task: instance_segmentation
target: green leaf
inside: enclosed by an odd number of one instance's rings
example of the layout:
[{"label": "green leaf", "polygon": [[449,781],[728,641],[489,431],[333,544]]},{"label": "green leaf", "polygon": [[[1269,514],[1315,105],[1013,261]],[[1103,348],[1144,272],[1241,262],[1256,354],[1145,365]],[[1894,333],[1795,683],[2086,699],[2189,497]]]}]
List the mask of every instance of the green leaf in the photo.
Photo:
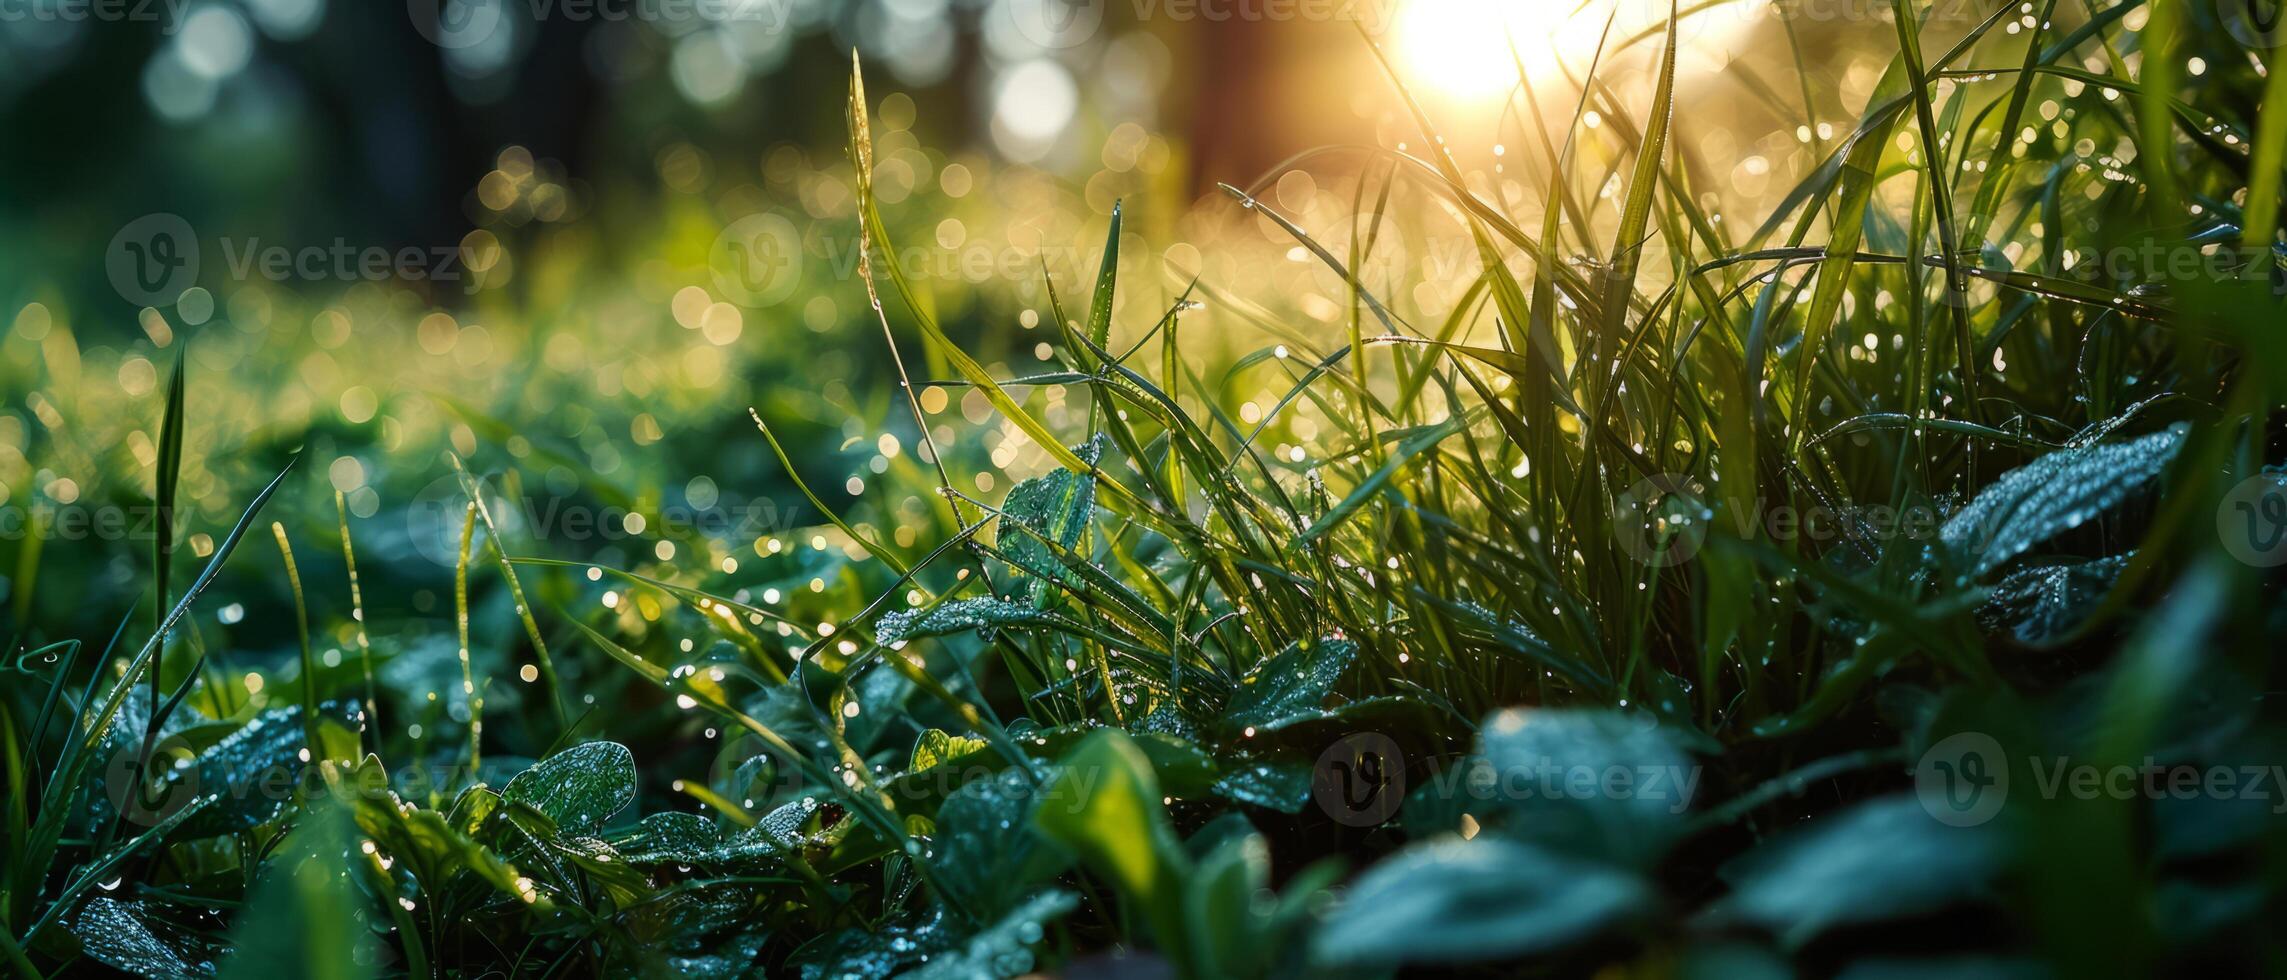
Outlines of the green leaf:
[{"label": "green leaf", "polygon": [[2089,445],[2049,453],[2003,475],[1942,526],[1940,539],[1972,563],[1974,573],[1981,576],[2033,547],[2108,512],[2163,471],[2183,446],[2188,428],[2180,424],[2163,431],[2123,443]]},{"label": "green leaf", "polygon": [[248,905],[233,930],[233,953],[223,961],[222,976],[227,980],[263,980],[287,976],[320,980],[348,980],[372,976],[380,948],[362,922],[365,910],[361,894],[343,880],[342,867],[353,851],[354,825],[340,808],[322,805],[298,822],[279,858],[266,862]]},{"label": "green leaf", "polygon": [[1544,953],[1599,936],[1644,916],[1656,903],[1652,890],[1635,874],[1599,864],[1570,860],[1518,841],[1489,836],[1468,840],[1450,837],[1412,846],[1367,870],[1347,892],[1339,909],[1318,928],[1310,947],[1314,961],[1330,966],[1393,967],[1407,964],[1460,963]]},{"label": "green leaf", "polygon": [[1491,716],[1480,731],[1480,753],[1492,778],[1480,792],[1490,792],[1497,804],[1491,809],[1502,831],[1566,855],[1589,857],[1643,869],[1657,862],[1685,827],[1683,816],[1698,785],[1698,769],[1654,717],[1601,710],[1555,709],[1514,709]]},{"label": "green leaf", "polygon": [[1121,204],[1116,201],[1111,215],[1104,252],[1102,256],[1089,309],[1087,335],[1095,347],[1102,348],[1108,346],[1114,297],[1122,220]]},{"label": "green leaf", "polygon": [[1708,912],[1717,924],[1741,923],[1771,930],[1789,949],[1798,948],[1836,926],[1921,916],[1981,895],[2002,868],[2005,841],[1988,826],[1956,828],[1934,820],[1915,796],[1899,795],[1872,801],[1822,818],[1751,852],[1725,874],[1734,880],[1734,891]]},{"label": "green leaf", "polygon": [[1215,782],[1213,789],[1216,794],[1225,798],[1290,814],[1300,814],[1311,797],[1313,768],[1308,762],[1295,759],[1254,762],[1234,767]]},{"label": "green leaf", "polygon": [[611,741],[596,741],[575,746],[548,758],[512,778],[501,794],[506,802],[527,805],[552,819],[563,834],[571,836],[593,835],[614,815],[634,800],[637,775],[631,751],[625,746]]},{"label": "green leaf", "polygon": [[1347,640],[1323,640],[1315,642],[1298,641],[1258,664],[1242,678],[1222,717],[1227,730],[1238,731],[1248,726],[1267,727],[1295,716],[1318,712],[1338,680],[1356,658],[1357,644]]},{"label": "green leaf", "polygon": [[1013,911],[1037,886],[1063,869],[1062,855],[1040,838],[1033,825],[1033,812],[1039,804],[1038,788],[1029,774],[1012,768],[988,778],[971,781],[951,793],[939,809],[937,820],[939,855],[934,864],[938,880],[972,915],[989,919]]},{"label": "green leaf", "polygon": [[891,612],[882,615],[876,623],[876,641],[887,647],[919,638],[951,634],[971,630],[988,630],[1000,627],[1048,622],[1053,618],[1034,605],[980,597],[948,601],[929,609]]},{"label": "green leaf", "polygon": [[1976,615],[1982,627],[1993,632],[2007,630],[2021,643],[2038,646],[2070,636],[2098,606],[2133,556],[2134,552],[2095,560],[2028,567],[2011,572],[1998,583]]},{"label": "green leaf", "polygon": [[986,748],[987,744],[984,740],[966,736],[954,736],[940,729],[932,728],[924,731],[917,741],[909,763],[909,771],[919,773],[941,764],[959,760]]},{"label": "green leaf", "polygon": [[1182,881],[1189,865],[1163,807],[1159,780],[1144,752],[1125,732],[1106,728],[1089,735],[1067,754],[1034,813],[1034,823],[1046,836],[1075,852],[1094,872],[1111,880],[1127,900],[1143,910],[1159,943],[1175,960],[1183,960]]},{"label": "green leaf", "polygon": [[[1093,472],[1078,472],[1066,467],[1016,484],[1004,500],[995,544],[1021,572],[1077,587],[1083,584],[1075,573],[1066,568],[1046,542],[1051,541],[1064,551],[1084,553],[1097,480]],[[1039,608],[1047,608],[1058,592],[1042,588],[1021,574],[1011,599],[1030,597]],[[1105,439],[1100,434],[1071,450],[1075,457],[1092,469],[1100,459]],[[1038,535],[1011,526],[1011,522],[1023,524]]]},{"label": "green leaf", "polygon": [[148,903],[97,897],[89,900],[72,920],[70,929],[89,958],[133,975],[163,980],[214,977],[214,958],[224,950],[196,933],[159,917]]},{"label": "green leaf", "polygon": [[1064,917],[1079,905],[1075,894],[1056,888],[1036,895],[989,927],[980,931],[950,950],[930,958],[927,964],[903,976],[916,980],[977,980],[981,978],[1011,978],[1033,973],[1035,961],[1031,948],[1043,940],[1048,924]]}]

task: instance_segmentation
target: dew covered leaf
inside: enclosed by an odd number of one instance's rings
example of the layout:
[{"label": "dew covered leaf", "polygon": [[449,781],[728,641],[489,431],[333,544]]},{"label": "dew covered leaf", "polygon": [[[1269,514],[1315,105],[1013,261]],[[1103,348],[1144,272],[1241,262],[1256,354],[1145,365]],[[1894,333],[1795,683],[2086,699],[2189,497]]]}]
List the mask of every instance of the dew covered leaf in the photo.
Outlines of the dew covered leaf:
[{"label": "dew covered leaf", "polygon": [[226,949],[156,914],[156,909],[142,901],[122,901],[100,896],[89,900],[71,921],[70,928],[87,957],[132,975],[169,980],[215,976],[215,958]]},{"label": "dew covered leaf", "polygon": [[512,778],[503,790],[502,797],[507,803],[527,805],[552,819],[566,836],[591,836],[635,798],[637,775],[631,750],[625,746],[608,740],[580,744],[543,760]]},{"label": "dew covered leaf", "polygon": [[1296,759],[1258,761],[1240,764],[1226,772],[1214,783],[1213,791],[1224,798],[1291,814],[1299,814],[1310,799],[1312,783],[1312,767],[1308,762]]},{"label": "dew covered leaf", "polygon": [[1411,846],[1370,868],[1350,887],[1338,909],[1318,929],[1311,943],[1312,959],[1327,966],[1392,967],[1406,964],[1459,963],[1548,952],[1601,935],[1645,915],[1656,902],[1651,888],[1634,873],[1595,863],[1568,859],[1529,844],[1492,835],[1469,840],[1449,837]]},{"label": "dew covered leaf", "polygon": [[1072,892],[1054,889],[1038,893],[991,925],[940,954],[931,957],[927,964],[905,976],[919,980],[972,980],[976,978],[1008,978],[1031,974],[1036,963],[1032,948],[1044,939],[1047,925],[1067,915],[1078,906],[1078,898]]},{"label": "dew covered leaf", "polygon": [[1474,785],[1457,785],[1457,791],[1490,794],[1494,804],[1488,808],[1503,832],[1541,844],[1560,854],[1602,859],[1626,866],[1645,867],[1657,862],[1684,827],[1683,815],[1698,787],[1698,770],[1666,729],[1650,716],[1587,709],[1512,709],[1489,717],[1479,734],[1483,766],[1470,771],[1482,776]]},{"label": "dew covered leaf", "polygon": [[296,821],[280,857],[266,864],[243,914],[233,928],[232,952],[223,959],[221,974],[224,980],[268,980],[279,977],[295,977],[307,980],[349,980],[372,976],[381,952],[376,938],[364,927],[365,897],[347,884],[342,860],[354,850],[354,824],[340,806],[320,805]]},{"label": "dew covered leaf", "polygon": [[1719,924],[1739,923],[1771,930],[1785,947],[1797,948],[1835,926],[1918,916],[1983,895],[2002,867],[2006,841],[1989,826],[1951,827],[1932,818],[1914,796],[1903,795],[1874,800],[1825,817],[1755,849],[1724,872],[1734,883],[1733,892],[1708,911],[1708,918]]},{"label": "dew covered leaf", "polygon": [[949,601],[930,609],[892,612],[882,615],[876,625],[876,640],[885,647],[923,637],[945,635],[970,630],[980,630],[1047,622],[1054,618],[1033,605],[991,598],[978,597]]},{"label": "dew covered leaf", "polygon": [[957,761],[986,748],[987,743],[979,738],[953,735],[941,729],[932,728],[924,731],[918,738],[909,763],[909,770],[918,773],[942,764]]},{"label": "dew covered leaf", "polygon": [[1327,696],[1357,656],[1357,644],[1347,640],[1324,640],[1313,643],[1297,641],[1254,667],[1241,680],[1223,715],[1225,728],[1235,731],[1251,726],[1260,728],[1274,725],[1289,718],[1319,712]]},{"label": "dew covered leaf", "polygon": [[2131,441],[2070,448],[2050,453],[2006,473],[1980,493],[1941,527],[1940,540],[1970,561],[1974,573],[1981,576],[2034,547],[2111,510],[2165,470],[2184,443],[2188,428],[2179,425]]},{"label": "dew covered leaf", "polygon": [[[1093,514],[1096,476],[1061,468],[1041,476],[1017,482],[1004,500],[995,545],[1020,572],[1013,598],[1030,598],[1037,607],[1046,608],[1059,593],[1056,589],[1042,589],[1024,573],[1077,587],[1082,584],[1077,575],[1068,569],[1041,537],[1052,541],[1064,551],[1084,554],[1090,518]],[[1071,450],[1081,460],[1092,467],[1099,461],[1106,440],[1100,434]],[[1034,533],[1010,526],[1012,522],[1022,524]]]},{"label": "dew covered leaf", "polygon": [[951,792],[939,809],[937,819],[938,840],[936,865],[940,882],[971,915],[990,920],[1016,908],[1035,885],[1062,870],[1064,855],[1041,839],[1033,826],[1033,813],[1040,804],[1039,789],[1025,771],[1010,769],[991,777],[973,780]]},{"label": "dew covered leaf", "polygon": [[1977,612],[1978,623],[1990,632],[2009,631],[2021,644],[2042,645],[2069,635],[2095,610],[2134,555],[2130,553],[2095,560],[2035,566],[2011,571],[1994,588],[1985,604]]}]

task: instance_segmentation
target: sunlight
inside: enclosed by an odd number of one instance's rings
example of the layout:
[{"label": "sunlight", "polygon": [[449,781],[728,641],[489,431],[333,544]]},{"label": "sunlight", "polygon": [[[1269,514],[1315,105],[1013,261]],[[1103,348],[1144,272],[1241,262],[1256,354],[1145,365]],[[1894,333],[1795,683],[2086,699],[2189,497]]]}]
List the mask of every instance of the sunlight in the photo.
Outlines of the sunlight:
[{"label": "sunlight", "polygon": [[[1536,82],[1559,77],[1560,63],[1577,72],[1589,65],[1610,17],[1612,44],[1660,23],[1668,8],[1662,0],[1408,0],[1397,13],[1393,31],[1394,48],[1403,73],[1427,95],[1464,103],[1496,101],[1516,88],[1520,63]],[[1728,44],[1736,32],[1740,14],[1727,6],[1684,18],[1679,25],[1680,47],[1686,56]]]}]

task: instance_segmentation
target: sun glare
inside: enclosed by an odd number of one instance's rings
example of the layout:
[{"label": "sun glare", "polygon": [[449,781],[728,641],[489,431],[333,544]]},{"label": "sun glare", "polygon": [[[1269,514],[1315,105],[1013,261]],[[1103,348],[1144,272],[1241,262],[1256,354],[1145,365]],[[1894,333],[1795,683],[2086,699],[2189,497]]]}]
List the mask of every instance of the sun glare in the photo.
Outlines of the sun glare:
[{"label": "sun glare", "polygon": [[[1587,68],[1610,17],[1612,42],[1662,23],[1669,8],[1664,0],[1451,0],[1404,0],[1394,19],[1394,48],[1407,79],[1425,94],[1462,102],[1487,102],[1500,99],[1518,85],[1520,64],[1536,83],[1558,77],[1557,66],[1567,64],[1576,73]],[[1680,22],[1683,55],[1721,60],[1723,48],[1733,43],[1744,21],[1734,4],[1696,11]]]},{"label": "sun glare", "polygon": [[[1446,98],[1470,101],[1497,99],[1517,85],[1520,63],[1537,78],[1550,68],[1572,29],[1573,0],[1406,0],[1396,23],[1396,44],[1410,80]],[[1579,16],[1584,21],[1590,18],[1594,7]],[[1594,45],[1593,33],[1585,43]]]}]

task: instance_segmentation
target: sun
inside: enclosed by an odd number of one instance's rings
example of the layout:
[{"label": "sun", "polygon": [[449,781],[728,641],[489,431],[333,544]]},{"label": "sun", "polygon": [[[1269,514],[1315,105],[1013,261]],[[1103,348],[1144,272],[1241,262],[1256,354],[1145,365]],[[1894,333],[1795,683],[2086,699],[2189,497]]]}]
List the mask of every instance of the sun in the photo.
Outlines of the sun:
[{"label": "sun", "polygon": [[[1537,78],[1554,67],[1556,55],[1578,30],[1573,21],[1603,20],[1586,10],[1576,19],[1574,0],[1405,0],[1394,24],[1395,47],[1407,80],[1447,99],[1473,102],[1498,99],[1518,85],[1520,63]],[[1585,43],[1594,45],[1593,32]]]}]

